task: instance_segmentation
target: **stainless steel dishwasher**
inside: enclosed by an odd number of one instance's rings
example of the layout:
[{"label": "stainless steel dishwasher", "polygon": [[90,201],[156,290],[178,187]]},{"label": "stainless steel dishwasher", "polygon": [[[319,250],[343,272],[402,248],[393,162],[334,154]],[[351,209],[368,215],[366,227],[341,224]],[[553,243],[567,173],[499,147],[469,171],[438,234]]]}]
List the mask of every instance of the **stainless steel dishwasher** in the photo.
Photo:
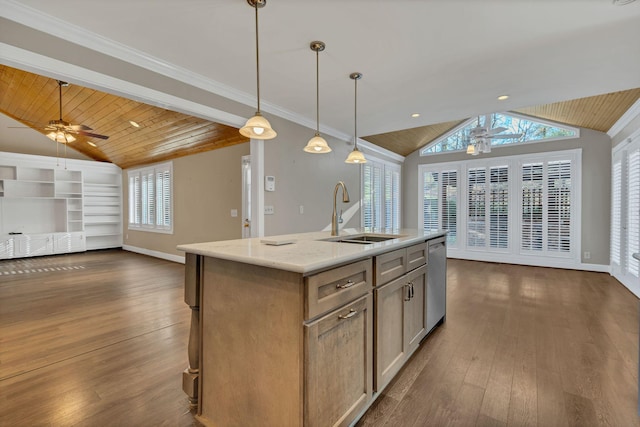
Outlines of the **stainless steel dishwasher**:
[{"label": "stainless steel dishwasher", "polygon": [[431,331],[436,325],[445,321],[446,315],[446,276],[447,272],[446,243],[445,236],[428,241],[428,255],[427,288],[427,331]]}]

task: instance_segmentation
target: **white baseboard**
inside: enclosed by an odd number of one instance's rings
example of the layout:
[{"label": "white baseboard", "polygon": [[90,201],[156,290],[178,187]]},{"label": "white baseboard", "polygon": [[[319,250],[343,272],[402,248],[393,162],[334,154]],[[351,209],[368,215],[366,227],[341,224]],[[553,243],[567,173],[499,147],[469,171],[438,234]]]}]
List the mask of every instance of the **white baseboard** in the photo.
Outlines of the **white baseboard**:
[{"label": "white baseboard", "polygon": [[121,247],[125,250],[146,255],[166,260],[183,264],[185,263],[185,257],[166,253],[133,246],[128,245],[124,245]]},{"label": "white baseboard", "polygon": [[456,251],[449,250],[447,254],[449,258],[470,260],[475,261],[489,262],[544,267],[586,271],[610,273],[610,265],[589,264],[578,262],[568,259],[555,259],[540,257],[506,256],[502,256],[499,260],[496,260],[496,254],[474,253],[460,253]]}]

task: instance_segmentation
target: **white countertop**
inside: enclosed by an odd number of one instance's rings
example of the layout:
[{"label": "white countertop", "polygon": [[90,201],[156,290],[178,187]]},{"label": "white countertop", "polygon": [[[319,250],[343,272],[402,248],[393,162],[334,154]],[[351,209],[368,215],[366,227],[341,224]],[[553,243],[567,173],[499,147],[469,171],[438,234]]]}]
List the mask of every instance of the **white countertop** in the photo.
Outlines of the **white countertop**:
[{"label": "white countertop", "polygon": [[[363,258],[437,237],[445,235],[445,231],[433,232],[411,229],[406,229],[390,231],[386,230],[345,229],[340,231],[340,237],[361,235],[365,233],[378,234],[393,234],[399,236],[391,240],[369,244],[341,243],[321,240],[336,238],[329,231],[292,234],[268,237],[188,244],[178,245],[178,250],[195,254],[300,273],[308,273]],[[261,243],[261,240],[294,241],[294,243],[277,246]]]}]

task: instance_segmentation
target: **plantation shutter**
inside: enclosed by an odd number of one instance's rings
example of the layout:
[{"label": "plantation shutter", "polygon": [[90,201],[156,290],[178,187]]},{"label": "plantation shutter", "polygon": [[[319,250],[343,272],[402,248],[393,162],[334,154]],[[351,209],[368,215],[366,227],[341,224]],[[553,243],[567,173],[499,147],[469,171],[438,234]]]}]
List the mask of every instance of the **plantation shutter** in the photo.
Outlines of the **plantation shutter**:
[{"label": "plantation shutter", "polygon": [[468,190],[467,199],[468,214],[467,221],[467,246],[471,248],[484,248],[486,245],[486,194],[487,190],[486,183],[486,168],[473,168],[468,170],[467,175]]},{"label": "plantation shutter", "polygon": [[612,264],[621,265],[621,244],[622,222],[622,160],[620,158],[614,162],[612,169],[612,199],[611,216],[612,220],[611,229],[611,260]]},{"label": "plantation shutter", "polygon": [[165,163],[151,167],[128,171],[129,189],[129,227],[143,229],[150,231],[172,232],[172,163]]},{"label": "plantation shutter", "polygon": [[547,166],[547,201],[548,205],[547,214],[547,251],[569,253],[571,248],[571,160],[549,162]]},{"label": "plantation shutter", "polygon": [[426,231],[437,231],[439,228],[439,192],[439,174],[436,172],[430,172],[428,171],[423,173],[423,202],[422,206],[423,222],[423,229]]},{"label": "plantation shutter", "polygon": [[400,166],[369,160],[367,163],[362,165],[362,226],[370,228],[400,229]]},{"label": "plantation shutter", "polygon": [[166,169],[156,172],[156,225],[160,228],[171,228],[171,190],[171,178],[170,171]]},{"label": "plantation shutter", "polygon": [[457,241],[457,171],[453,170],[454,171],[443,171],[441,174],[441,194],[442,224],[441,228],[448,231],[447,238],[447,242],[451,245],[455,245]]},{"label": "plantation shutter", "polygon": [[640,253],[640,147],[632,150],[628,156],[628,169],[627,214],[627,247],[626,253],[628,269],[629,273],[636,277],[640,277],[640,262],[633,257],[633,253]]},{"label": "plantation shutter", "polygon": [[541,251],[543,248],[543,192],[544,188],[543,171],[543,163],[522,164],[521,201],[522,214],[521,221],[521,249],[528,251]]},{"label": "plantation shutter", "polygon": [[385,167],[384,183],[385,189],[384,202],[384,214],[385,222],[384,227],[388,229],[400,229],[400,171],[389,167]]},{"label": "plantation shutter", "polygon": [[508,166],[490,167],[489,208],[490,247],[493,248],[505,249],[509,247],[509,170]]},{"label": "plantation shutter", "polygon": [[363,165],[363,227],[377,228],[381,227],[382,205],[382,165],[370,161]]}]

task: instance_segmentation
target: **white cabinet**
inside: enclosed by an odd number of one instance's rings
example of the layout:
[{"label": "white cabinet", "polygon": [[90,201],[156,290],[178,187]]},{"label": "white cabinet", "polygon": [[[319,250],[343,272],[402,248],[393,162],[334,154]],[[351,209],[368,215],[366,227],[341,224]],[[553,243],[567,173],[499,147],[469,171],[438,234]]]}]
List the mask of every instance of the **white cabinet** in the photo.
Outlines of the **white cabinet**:
[{"label": "white cabinet", "polygon": [[64,253],[86,251],[85,242],[85,238],[84,233],[80,232],[75,232],[71,233],[57,233],[53,235],[53,253]]},{"label": "white cabinet", "polygon": [[121,169],[115,165],[97,162],[67,159],[65,166],[58,165],[54,158],[1,152],[3,158],[0,167],[0,237],[1,244],[0,259],[118,247],[122,245]]}]

